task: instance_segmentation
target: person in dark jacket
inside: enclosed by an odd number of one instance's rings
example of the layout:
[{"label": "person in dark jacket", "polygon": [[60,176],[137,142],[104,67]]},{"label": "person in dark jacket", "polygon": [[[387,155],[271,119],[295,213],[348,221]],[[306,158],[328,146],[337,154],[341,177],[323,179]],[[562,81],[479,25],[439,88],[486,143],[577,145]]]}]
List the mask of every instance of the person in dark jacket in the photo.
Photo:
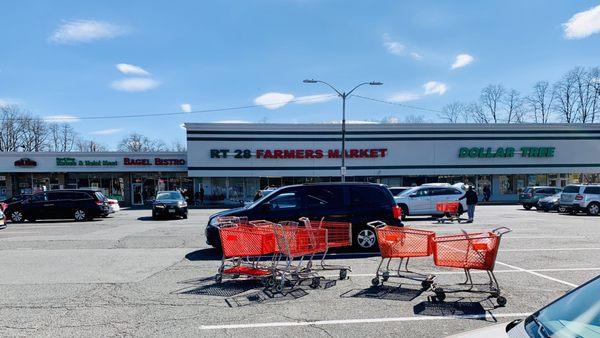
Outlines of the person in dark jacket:
[{"label": "person in dark jacket", "polygon": [[475,207],[478,202],[478,198],[477,194],[471,185],[468,189],[467,192],[463,196],[459,198],[459,200],[466,199],[467,205],[468,223],[472,223],[474,219],[474,217]]}]

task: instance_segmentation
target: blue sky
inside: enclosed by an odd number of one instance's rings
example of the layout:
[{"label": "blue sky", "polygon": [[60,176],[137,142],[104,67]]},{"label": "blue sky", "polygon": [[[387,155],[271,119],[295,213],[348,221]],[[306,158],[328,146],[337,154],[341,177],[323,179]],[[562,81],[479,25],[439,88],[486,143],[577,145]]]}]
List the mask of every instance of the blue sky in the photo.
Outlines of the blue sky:
[{"label": "blue sky", "polygon": [[[180,112],[184,109],[197,110],[275,102],[280,104],[243,110],[157,118],[73,121],[75,128],[88,138],[113,146],[126,134],[134,131],[169,142],[176,139],[184,140],[182,122],[248,121],[289,122],[322,122],[340,119],[340,101],[319,95],[331,93],[326,87],[301,83],[304,78],[323,79],[345,89],[363,81],[383,81],[385,86],[360,88],[360,95],[434,109],[456,100],[470,101],[478,97],[481,88],[490,83],[499,83],[526,93],[537,80],[553,81],[575,66],[598,66],[600,58],[600,1],[380,1],[272,0],[268,1],[96,1],[5,1],[0,7],[0,103],[14,102],[41,116],[88,116]],[[348,120],[380,120],[390,116],[402,119],[410,115],[421,115],[428,120],[437,120],[437,114],[353,98],[348,103]],[[304,103],[282,103],[293,98]]]}]

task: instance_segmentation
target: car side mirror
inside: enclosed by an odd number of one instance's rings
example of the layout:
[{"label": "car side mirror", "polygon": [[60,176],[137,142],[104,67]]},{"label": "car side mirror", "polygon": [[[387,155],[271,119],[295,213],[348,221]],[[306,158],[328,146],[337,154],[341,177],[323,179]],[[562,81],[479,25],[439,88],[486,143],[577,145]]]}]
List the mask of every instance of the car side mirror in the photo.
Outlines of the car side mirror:
[{"label": "car side mirror", "polygon": [[417,195],[416,193],[413,193],[409,195],[410,198],[414,198],[418,196]]}]

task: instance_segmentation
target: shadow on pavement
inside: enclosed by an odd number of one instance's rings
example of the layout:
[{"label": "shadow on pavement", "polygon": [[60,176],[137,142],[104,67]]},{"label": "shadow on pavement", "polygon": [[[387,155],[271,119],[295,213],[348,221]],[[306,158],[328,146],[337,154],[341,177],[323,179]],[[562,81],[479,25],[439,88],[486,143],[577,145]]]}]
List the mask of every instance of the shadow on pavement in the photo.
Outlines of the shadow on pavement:
[{"label": "shadow on pavement", "polygon": [[413,308],[414,314],[428,316],[474,316],[473,319],[482,320],[486,320],[485,313],[486,315],[486,310],[481,303],[483,301],[460,301],[463,299],[458,299],[455,301],[443,301],[445,302],[436,301],[433,296],[432,298],[415,305]]},{"label": "shadow on pavement", "polygon": [[221,252],[213,248],[204,248],[206,249],[202,249],[194,251],[193,251],[185,255],[185,258],[190,261],[202,261],[221,260],[222,256]]},{"label": "shadow on pavement", "polygon": [[155,220],[151,217],[153,216],[140,216],[142,217],[138,217],[137,220],[142,221],[178,221],[182,219],[178,217],[176,218],[166,218],[168,217],[160,218]]},{"label": "shadow on pavement", "polygon": [[229,280],[218,284],[214,283],[202,285],[189,289],[179,291],[178,294],[197,295],[202,295],[224,297],[231,297],[253,289],[256,289],[262,286],[260,282],[255,280]]},{"label": "shadow on pavement", "polygon": [[423,291],[419,289],[406,288],[399,286],[393,286],[385,285],[383,286],[373,287],[373,286],[366,289],[356,289],[346,292],[339,297],[344,298],[357,298],[380,299],[386,300],[407,301],[411,301],[421,295]]}]

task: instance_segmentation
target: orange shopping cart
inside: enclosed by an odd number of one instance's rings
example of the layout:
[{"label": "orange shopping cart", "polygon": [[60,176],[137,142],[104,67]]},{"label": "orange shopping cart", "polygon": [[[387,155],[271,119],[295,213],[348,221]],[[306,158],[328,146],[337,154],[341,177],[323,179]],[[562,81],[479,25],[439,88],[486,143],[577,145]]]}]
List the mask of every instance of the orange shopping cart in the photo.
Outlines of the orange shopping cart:
[{"label": "orange shopping cart", "polygon": [[[432,255],[432,240],[435,236],[434,232],[405,227],[388,226],[385,222],[375,221],[367,224],[375,230],[381,254],[381,260],[376,271],[376,275],[372,280],[372,285],[377,286],[386,282],[392,277],[408,279],[421,282],[421,286],[423,290],[429,289],[433,283],[435,276],[418,273],[409,270],[408,265],[410,258],[417,257],[426,257]],[[390,267],[393,258],[401,259],[395,272]],[[401,270],[404,259],[406,259],[404,272]],[[387,263],[383,269],[383,264],[387,258]]]},{"label": "orange shopping cart", "polygon": [[272,286],[275,282],[273,277],[276,266],[276,261],[273,257],[271,260],[261,264],[261,259],[266,256],[272,255],[277,252],[277,246],[273,230],[272,223],[264,221],[241,223],[233,223],[237,220],[229,220],[220,224],[219,233],[223,252],[221,264],[215,277],[215,283],[221,283],[224,277],[229,277],[234,279],[243,276],[250,278],[260,279],[263,284]]},{"label": "orange shopping cart", "polygon": [[320,263],[320,270],[339,270],[339,279],[343,280],[347,278],[347,273],[352,270],[349,266],[341,265],[333,265],[325,263],[325,259],[329,249],[334,248],[348,247],[352,246],[352,223],[348,222],[332,221],[326,221],[324,217],[318,222],[311,222],[308,218],[304,217],[299,219],[306,227],[311,228],[323,229],[327,230],[326,249],[321,258]]},{"label": "orange shopping cart", "polygon": [[[299,226],[297,222],[283,222],[278,224],[273,224],[273,231],[278,253],[278,260],[283,261],[273,272],[277,282],[275,286],[275,291],[283,293],[286,282],[291,284],[292,289],[300,283],[306,280],[311,280],[310,287],[315,288],[320,287],[320,282],[323,277],[317,275],[310,267],[312,258],[315,254],[327,251],[327,229],[322,229]],[[306,266],[303,264],[306,259]]]},{"label": "orange shopping cart", "polygon": [[436,202],[436,211],[442,215],[442,217],[437,218],[437,223],[445,223],[446,221],[453,222],[455,220],[459,223],[463,220],[460,218],[461,210],[461,205],[459,201],[453,201],[449,202]]},{"label": "orange shopping cart", "polygon": [[[446,297],[446,293],[457,292],[470,292],[489,293],[491,298],[495,298],[499,306],[504,306],[508,300],[500,294],[500,287],[493,271],[502,235],[511,231],[511,229],[504,227],[499,227],[489,232],[473,233],[467,233],[443,236],[436,236],[433,240],[433,247],[434,265],[441,267],[447,267],[464,269],[466,280],[460,285],[469,285],[468,289],[445,289],[435,284],[433,288],[438,300],[443,301]],[[470,270],[485,270],[489,278],[489,283],[483,284],[474,284]],[[475,286],[487,286],[484,288],[478,288]]]}]

